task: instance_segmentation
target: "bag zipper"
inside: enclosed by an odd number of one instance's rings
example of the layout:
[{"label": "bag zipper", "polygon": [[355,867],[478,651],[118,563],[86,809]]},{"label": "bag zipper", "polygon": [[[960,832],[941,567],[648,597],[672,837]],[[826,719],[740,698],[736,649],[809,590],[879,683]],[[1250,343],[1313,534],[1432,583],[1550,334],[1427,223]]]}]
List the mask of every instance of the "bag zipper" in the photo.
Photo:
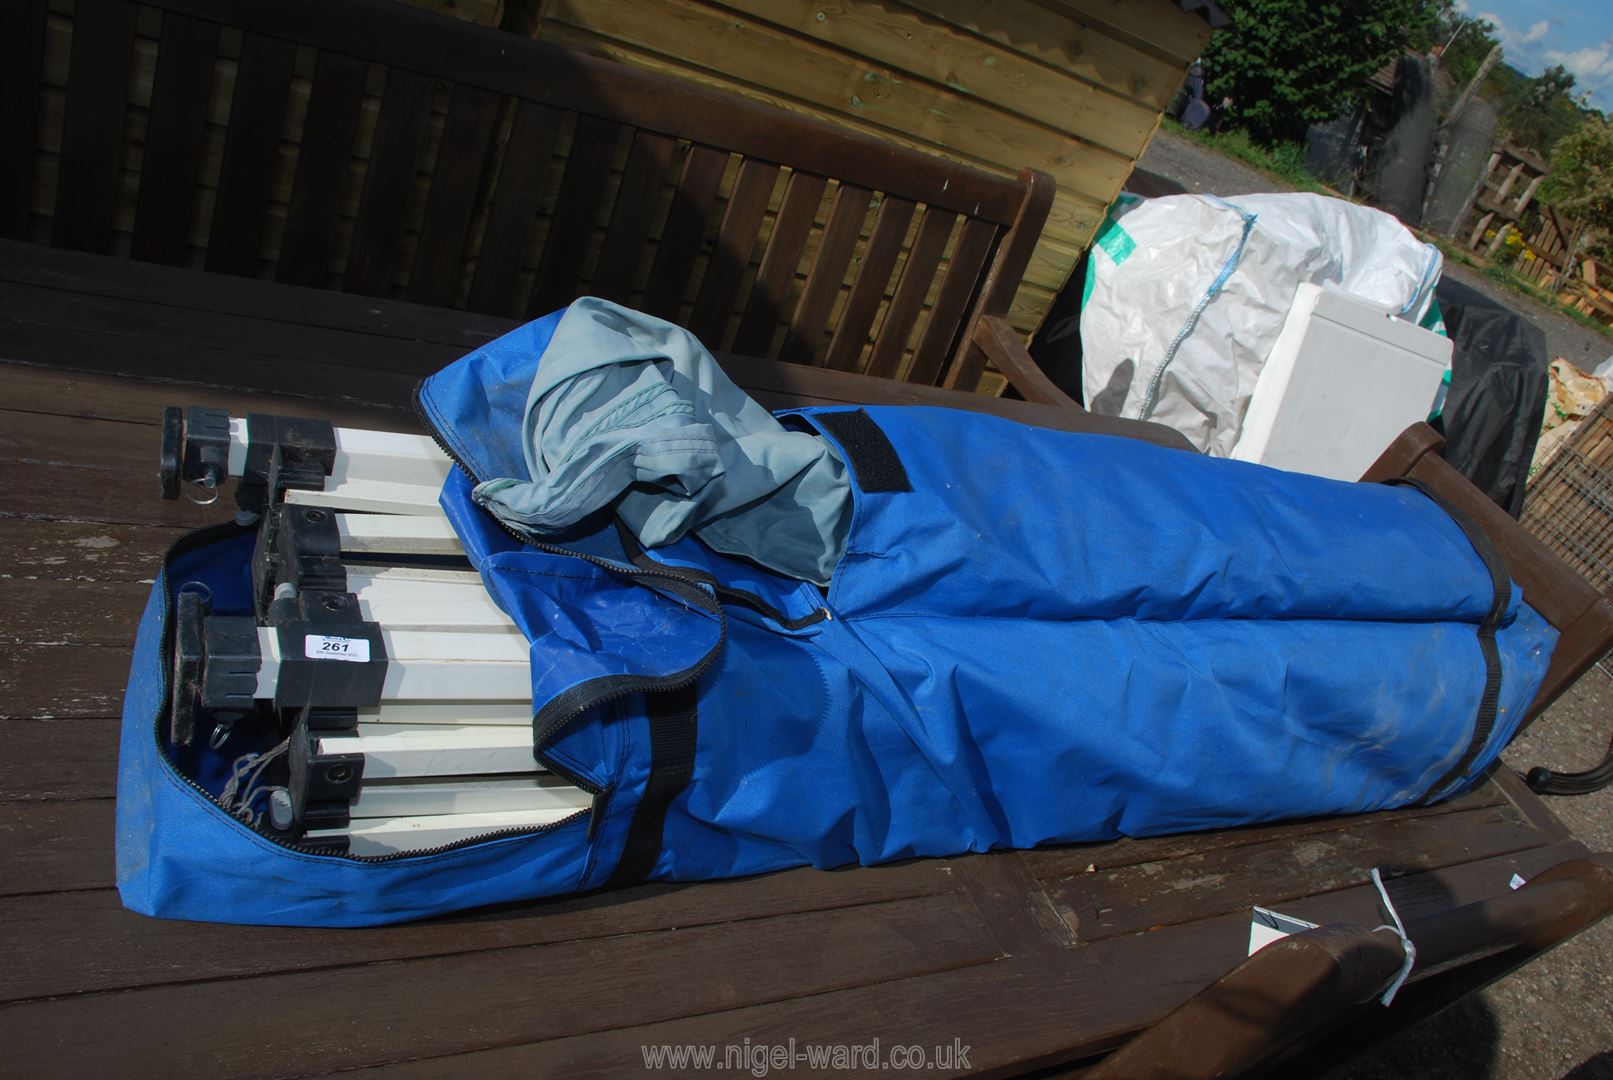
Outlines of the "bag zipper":
[{"label": "bag zipper", "polygon": [[[151,734],[162,762],[176,778],[236,822],[278,846],[305,855],[363,863],[383,863],[408,858],[428,857],[500,839],[540,835],[568,826],[594,811],[583,809],[556,822],[537,827],[501,829],[431,848],[377,855],[358,855],[295,843],[229,813],[215,796],[182,771],[162,736],[163,721],[168,718],[174,637],[174,599],[176,591],[169,578],[169,566],[176,556],[206,543],[250,535],[251,527],[222,522],[186,534],[171,544],[162,557],[162,580],[164,589],[163,638],[160,650],[159,699],[165,704],[156,711]],[[532,540],[515,532],[500,520],[499,525],[514,538],[547,553],[578,558],[645,584],[652,578],[683,601],[716,617],[720,635],[716,646],[694,666],[671,675],[655,677],[613,676],[583,684],[559,695],[534,716],[534,746],[542,745],[578,715],[637,693],[673,691],[691,685],[710,667],[726,642],[726,623],[719,601],[692,582],[672,572],[644,568],[630,569],[608,560]],[[411,393],[411,404],[423,428],[451,461],[476,483],[480,481],[430,419],[420,401],[423,379]],[[539,753],[536,757],[549,771],[596,798],[606,790]]]},{"label": "bag zipper", "polygon": [[[172,587],[169,575],[169,565],[175,557],[203,544],[226,539],[235,539],[251,534],[252,528],[231,523],[220,523],[187,533],[168,547],[162,559],[162,581],[164,590],[163,640],[160,650],[160,699],[165,705],[157,710],[151,733],[162,761],[175,777],[215,806],[230,819],[277,845],[301,854],[366,863],[387,862],[399,859],[436,855],[472,844],[510,837],[545,833],[573,823],[592,811],[582,810],[559,821],[538,827],[502,829],[432,848],[378,855],[355,855],[291,842],[255,824],[244,821],[227,810],[212,793],[183,772],[171,753],[163,736],[163,725],[168,716],[174,633],[174,598],[177,590]],[[552,765],[551,770],[579,788],[597,796],[603,789]]]},{"label": "bag zipper", "polygon": [[[719,629],[718,643],[694,665],[666,676],[608,676],[586,682],[561,693],[534,714],[534,747],[541,746],[581,714],[637,693],[669,692],[691,686],[714,662],[726,644],[727,622],[713,582],[709,594],[701,583],[660,564],[632,566],[540,541],[518,532],[493,515],[500,528],[518,542],[545,553],[579,559],[672,597],[715,618]],[[450,461],[475,483],[482,481],[438,428],[421,401],[425,382],[422,378],[411,391],[411,406],[421,426]],[[537,759],[557,775],[596,795],[602,791],[535,749]],[[546,831],[575,819],[576,815],[561,822],[531,832]],[[480,842],[485,836],[458,842],[462,844]]]},{"label": "bag zipper", "polygon": [[[726,623],[719,602],[698,586],[675,573],[644,568],[630,569],[605,559],[532,540],[515,532],[500,520],[499,525],[515,539],[547,553],[577,558],[647,584],[652,578],[683,601],[716,617],[719,625],[719,641],[696,665],[671,675],[654,677],[613,676],[583,684],[559,695],[534,716],[534,746],[542,745],[578,715],[637,693],[673,691],[691,685],[710,667],[726,642]],[[365,863],[384,863],[406,858],[428,857],[495,840],[544,834],[565,827],[594,812],[590,808],[543,826],[497,830],[431,848],[377,855],[358,855],[295,843],[227,811],[213,794],[184,773],[172,755],[162,735],[163,721],[167,720],[174,638],[174,590],[167,568],[175,557],[202,544],[249,535],[252,528],[223,522],[188,533],[169,546],[162,559],[164,591],[163,640],[160,652],[160,700],[166,704],[157,710],[151,733],[162,761],[174,776],[233,820],[275,844],[300,854]],[[479,479],[432,423],[419,399],[423,380],[414,389],[410,400],[423,428],[450,460],[476,483]],[[536,758],[553,774],[596,797],[606,790],[539,753]]]}]

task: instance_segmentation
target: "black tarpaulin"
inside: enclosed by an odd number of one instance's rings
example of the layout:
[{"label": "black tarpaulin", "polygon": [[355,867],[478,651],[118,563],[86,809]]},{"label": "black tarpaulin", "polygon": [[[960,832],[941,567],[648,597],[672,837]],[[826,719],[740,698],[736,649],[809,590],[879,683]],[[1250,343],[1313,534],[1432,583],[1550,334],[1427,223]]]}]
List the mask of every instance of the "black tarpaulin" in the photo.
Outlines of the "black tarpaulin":
[{"label": "black tarpaulin", "polygon": [[1476,289],[1446,277],[1434,292],[1453,344],[1452,381],[1443,412],[1446,460],[1515,518],[1520,515],[1523,504],[1529,466],[1535,450],[1548,391],[1550,358],[1544,330]]}]

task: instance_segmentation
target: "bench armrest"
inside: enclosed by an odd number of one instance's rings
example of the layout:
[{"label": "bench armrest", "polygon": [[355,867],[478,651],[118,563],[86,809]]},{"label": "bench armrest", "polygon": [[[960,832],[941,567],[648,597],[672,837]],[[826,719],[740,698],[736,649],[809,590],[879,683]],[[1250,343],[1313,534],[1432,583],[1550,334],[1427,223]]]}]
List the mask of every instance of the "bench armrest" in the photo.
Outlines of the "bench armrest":
[{"label": "bench armrest", "polygon": [[[1308,1044],[1365,1007],[1397,972],[1405,956],[1397,934],[1372,932],[1360,926],[1335,924],[1296,934],[1264,947],[1082,1075],[1087,1079],[1225,1077],[1259,1069]],[[1569,860],[1544,871],[1522,887],[1485,900],[1407,921],[1406,933],[1417,947],[1414,979],[1494,957],[1520,963],[1592,925],[1613,911],[1613,856],[1603,854]],[[1510,970],[1514,963],[1498,963],[1500,971]]]},{"label": "bench armrest", "polygon": [[1366,482],[1379,482],[1398,477],[1412,477],[1469,517],[1484,531],[1502,558],[1512,579],[1522,588],[1527,601],[1561,633],[1544,679],[1524,721],[1525,727],[1606,653],[1613,640],[1613,592],[1603,593],[1473,485],[1439,455],[1444,439],[1426,424],[1417,423],[1400,435],[1361,478]]},{"label": "bench armrest", "polygon": [[1010,324],[1000,316],[985,315],[976,321],[973,331],[973,342],[1022,397],[1031,402],[1080,409],[1081,405],[1061,390],[1036,364]]}]

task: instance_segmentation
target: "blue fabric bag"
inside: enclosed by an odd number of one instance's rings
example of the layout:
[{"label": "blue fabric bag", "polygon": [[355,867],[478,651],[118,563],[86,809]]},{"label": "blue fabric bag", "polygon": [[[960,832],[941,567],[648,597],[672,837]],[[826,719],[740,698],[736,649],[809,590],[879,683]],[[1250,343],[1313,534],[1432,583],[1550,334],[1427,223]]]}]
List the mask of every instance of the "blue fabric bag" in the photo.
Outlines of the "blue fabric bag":
[{"label": "blue fabric bag", "polygon": [[594,795],[592,810],[545,829],[384,860],[296,852],[227,815],[213,802],[236,748],[182,753],[164,741],[165,641],[175,592],[206,587],[217,611],[249,610],[248,537],[230,528],[187,538],[167,559],[140,630],[125,710],[118,808],[119,887],[128,907],[167,918],[357,926],[646,879],[708,880],[807,864],[821,867],[1376,810],[1447,798],[1473,785],[1516,731],[1543,677],[1556,635],[1444,510],[1412,488],[1340,483],[1108,437],[1038,430],[976,413],[921,407],[807,409],[781,414],[788,427],[823,435],[848,465],[855,501],[845,552],[826,591],[714,552],[691,536],[646,552],[608,519],[552,544],[519,543],[470,499],[474,481],[524,475],[520,426],[527,393],[558,314],[519,329],[426,380],[418,395],[423,417],[460,464],[441,501],[492,596],[531,639],[536,759]]}]

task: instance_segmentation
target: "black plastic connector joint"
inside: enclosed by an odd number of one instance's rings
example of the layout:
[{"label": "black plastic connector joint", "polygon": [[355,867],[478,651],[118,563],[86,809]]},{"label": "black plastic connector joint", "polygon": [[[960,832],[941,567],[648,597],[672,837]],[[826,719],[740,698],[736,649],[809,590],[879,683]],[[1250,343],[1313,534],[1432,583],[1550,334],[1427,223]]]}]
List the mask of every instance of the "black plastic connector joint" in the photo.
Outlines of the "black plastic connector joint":
[{"label": "black plastic connector joint", "polygon": [[216,500],[220,488],[227,478],[230,444],[230,419],[227,410],[194,406],[182,410],[171,405],[164,410],[159,468],[159,486],[162,499],[176,500],[183,489],[194,502],[206,504]]},{"label": "black plastic connector joint", "polygon": [[[290,735],[286,797],[279,814],[271,814],[271,827],[305,845],[311,843],[303,834],[308,830],[344,828],[351,824],[350,804],[360,793],[365,762],[363,754],[320,754],[316,752],[316,735],[306,712],[298,716]],[[345,837],[338,843],[325,843],[322,838],[314,838],[313,845],[332,850],[347,850]]]},{"label": "black plastic connector joint", "polygon": [[274,700],[276,709],[351,709],[376,707],[380,701],[387,669],[387,652],[380,625],[363,621],[357,600],[351,593],[307,591],[271,602],[266,621],[277,633],[280,657]]},{"label": "black plastic connector joint", "polygon": [[262,514],[267,507],[278,503],[286,489],[321,490],[334,467],[336,449],[334,427],[329,421],[256,413],[249,413],[246,418],[248,443],[245,461],[236,496],[240,510]]},{"label": "black plastic connector joint", "polygon": [[357,721],[357,709],[353,707],[327,706],[312,706],[303,710],[301,719],[305,720],[307,728],[312,732],[331,733],[350,733],[356,730]]},{"label": "black plastic connector joint", "polygon": [[346,573],[341,562],[341,544],[335,514],[322,508],[295,505],[270,508],[260,528],[253,556],[254,592],[258,614],[266,619],[277,585],[289,584],[299,591],[346,592]]},{"label": "black plastic connector joint", "polygon": [[202,594],[182,590],[176,598],[174,664],[170,679],[170,741],[177,746],[189,746],[194,742],[202,669],[205,658],[203,631],[208,605]]},{"label": "black plastic connector joint", "polygon": [[256,695],[261,660],[256,623],[250,616],[218,616],[210,614],[210,605],[202,593],[181,590],[176,599],[174,668],[171,680],[170,715],[170,738],[176,745],[189,746],[194,742],[200,713],[207,712],[215,723],[215,737],[219,729],[227,730],[239,719],[258,710]]}]

